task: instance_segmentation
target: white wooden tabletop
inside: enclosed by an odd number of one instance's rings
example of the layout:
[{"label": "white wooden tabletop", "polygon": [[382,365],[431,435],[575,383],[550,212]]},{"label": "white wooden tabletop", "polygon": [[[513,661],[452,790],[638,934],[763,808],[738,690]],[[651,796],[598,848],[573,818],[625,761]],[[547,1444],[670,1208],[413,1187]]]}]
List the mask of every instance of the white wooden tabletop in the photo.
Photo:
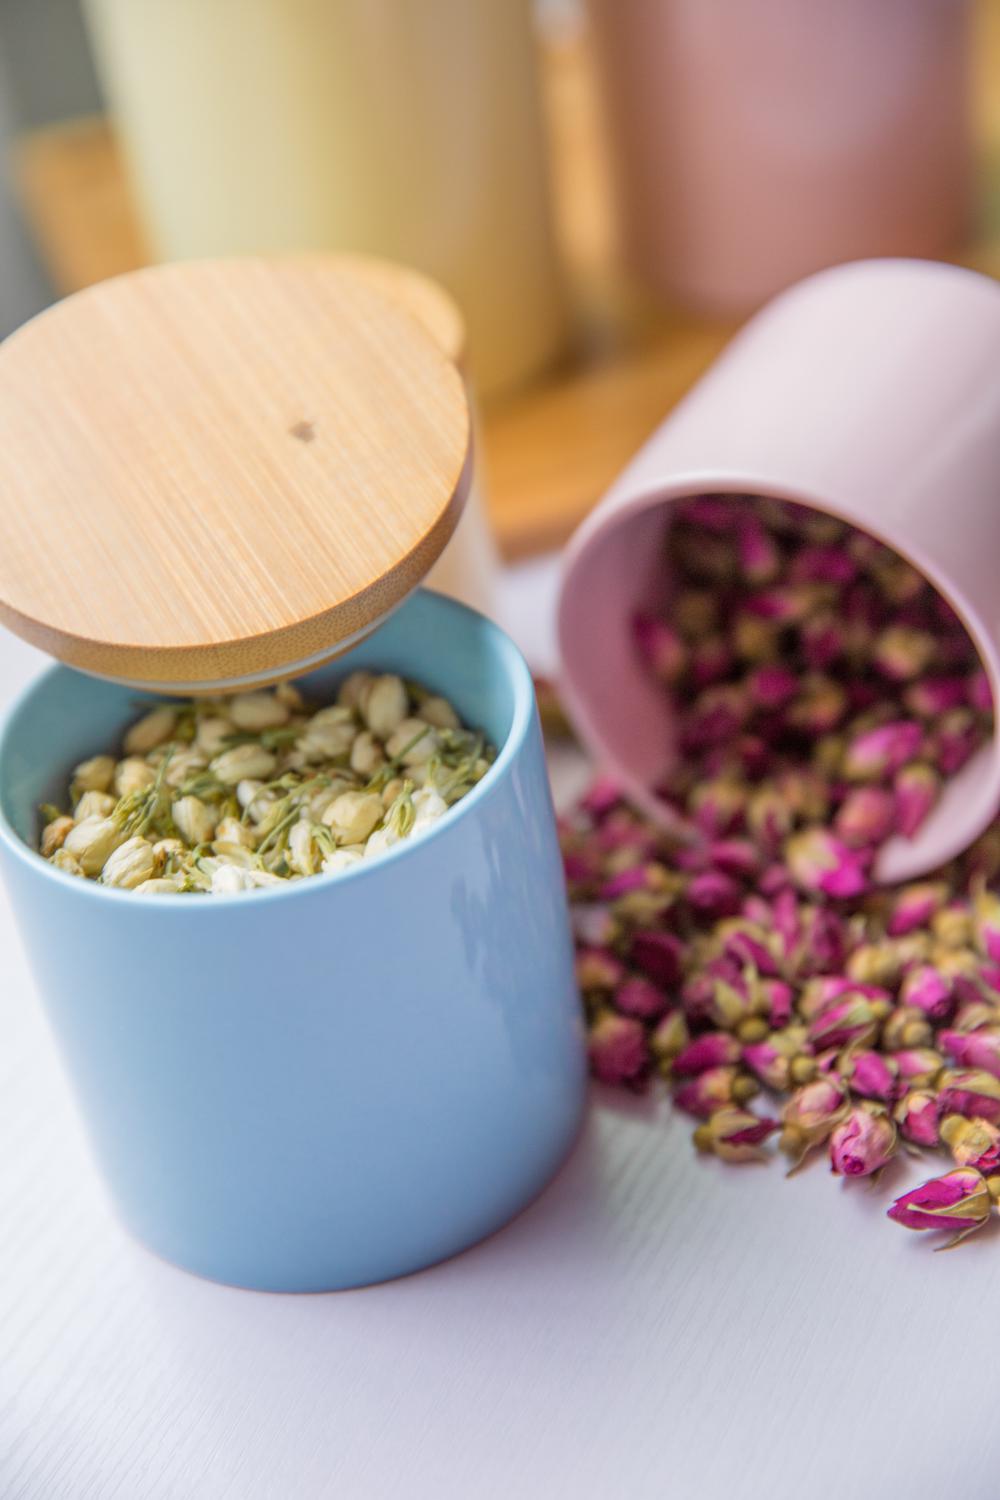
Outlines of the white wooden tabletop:
[{"label": "white wooden tabletop", "polygon": [[[126,1237],[111,1215],[87,1152],[5,901],[0,907],[0,1500],[518,1500],[788,1500],[878,1496],[882,1500],[995,1500],[1000,1490],[1000,1233],[989,1232],[944,1256],[883,1218],[889,1191],[920,1176],[909,1167],[881,1191],[833,1180],[821,1163],[786,1182],[779,1166],[734,1168],[693,1156],[686,1122],[657,1093],[640,1101],[598,1091],[578,1148],[551,1187],[506,1230],[448,1264],[380,1288],[303,1298],[249,1293],[202,1282],[158,1260]],[[510,583],[520,633],[544,655],[550,574],[532,567]],[[0,695],[4,700],[39,667],[37,655],[6,637],[0,643]]]}]

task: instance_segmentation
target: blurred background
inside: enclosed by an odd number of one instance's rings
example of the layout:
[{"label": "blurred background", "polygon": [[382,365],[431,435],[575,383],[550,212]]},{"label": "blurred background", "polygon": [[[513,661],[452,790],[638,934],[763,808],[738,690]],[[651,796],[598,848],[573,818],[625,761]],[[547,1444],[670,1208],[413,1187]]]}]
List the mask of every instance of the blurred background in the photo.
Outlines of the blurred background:
[{"label": "blurred background", "polygon": [[874,254],[946,257],[1000,276],[1000,0],[635,0],[171,0],[0,0],[0,333],[6,334],[57,296],[156,259],[308,249],[379,254],[435,277],[457,300],[466,323],[468,364],[481,407],[488,522],[505,556],[523,556],[559,544],[748,314],[785,285],[824,265]]}]

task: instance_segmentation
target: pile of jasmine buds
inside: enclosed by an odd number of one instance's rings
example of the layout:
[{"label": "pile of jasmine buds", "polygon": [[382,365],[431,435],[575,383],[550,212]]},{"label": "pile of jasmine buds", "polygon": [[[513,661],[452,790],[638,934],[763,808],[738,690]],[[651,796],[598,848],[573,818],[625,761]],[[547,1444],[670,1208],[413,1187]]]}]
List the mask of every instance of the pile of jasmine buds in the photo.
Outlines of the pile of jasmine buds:
[{"label": "pile of jasmine buds", "polygon": [[[667,564],[674,588],[667,614],[636,619],[636,646],[671,697],[677,731],[677,763],[659,789],[671,816],[666,831],[629,807],[615,785],[600,779],[561,824],[564,856],[577,944],[577,972],[588,1022],[592,1071],[602,1081],[638,1090],[657,1072],[671,1083],[675,1104],[698,1120],[694,1145],[731,1163],[760,1160],[772,1135],[794,1168],[823,1147],[836,1175],[871,1177],[902,1149],[947,1152],[955,1168],[896,1201],[889,1216],[909,1228],[949,1228],[957,1239],[988,1221],[1000,1189],[1000,846],[998,824],[961,857],[920,882],[889,889],[872,883],[874,861],[888,838],[916,835],[943,787],[992,734],[992,695],[970,639],[949,607],[914,569],[883,545],[831,518],[782,502],[710,495],[686,504],[669,531]],[[747,1105],[760,1092],[774,1100],[773,1113],[754,1113]]]},{"label": "pile of jasmine buds", "polygon": [[45,804],[40,853],[67,873],[143,894],[205,893],[223,895],[262,888],[321,873],[336,874],[383,854],[402,840],[421,836],[483,777],[495,755],[482,734],[464,729],[449,701],[395,675],[357,671],[342,682],[334,705],[309,707],[293,684],[226,697],[157,704],[126,732],[120,754],[101,753],[75,766],[68,793],[69,813]]}]

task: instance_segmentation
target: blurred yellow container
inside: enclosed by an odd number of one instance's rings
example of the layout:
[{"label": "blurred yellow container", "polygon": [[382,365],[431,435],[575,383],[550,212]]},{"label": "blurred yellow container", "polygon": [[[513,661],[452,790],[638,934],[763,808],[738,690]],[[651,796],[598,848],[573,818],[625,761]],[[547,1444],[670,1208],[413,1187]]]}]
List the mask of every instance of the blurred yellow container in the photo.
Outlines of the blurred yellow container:
[{"label": "blurred yellow container", "polygon": [[372,253],[418,267],[452,291],[466,319],[477,382],[484,395],[517,384],[549,363],[560,352],[566,316],[551,231],[545,148],[529,0],[86,0],[85,7],[108,98],[122,132],[152,249],[162,259],[317,249]]}]

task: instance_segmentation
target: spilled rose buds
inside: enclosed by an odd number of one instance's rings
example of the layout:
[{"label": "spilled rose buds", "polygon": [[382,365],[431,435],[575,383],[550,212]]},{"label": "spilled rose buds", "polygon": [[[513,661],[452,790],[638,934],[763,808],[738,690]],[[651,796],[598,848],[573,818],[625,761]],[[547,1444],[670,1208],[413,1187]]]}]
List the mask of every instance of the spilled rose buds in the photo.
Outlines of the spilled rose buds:
[{"label": "spilled rose buds", "polygon": [[795,1161],[800,1161],[810,1149],[824,1142],[848,1112],[849,1104],[846,1092],[834,1079],[820,1078],[803,1086],[790,1096],[782,1111],[782,1131],[779,1144],[783,1152]]},{"label": "spilled rose buds", "polygon": [[936,1095],[926,1090],[915,1089],[905,1094],[898,1102],[894,1111],[894,1117],[904,1138],[912,1144],[928,1148],[936,1147],[940,1143],[939,1122],[939,1107]]},{"label": "spilled rose buds", "polygon": [[619,1015],[611,1011],[603,1011],[591,1027],[588,1039],[588,1050],[592,1072],[601,1082],[622,1085],[635,1091],[643,1089],[651,1066],[651,1060],[644,1027],[637,1019]]}]

